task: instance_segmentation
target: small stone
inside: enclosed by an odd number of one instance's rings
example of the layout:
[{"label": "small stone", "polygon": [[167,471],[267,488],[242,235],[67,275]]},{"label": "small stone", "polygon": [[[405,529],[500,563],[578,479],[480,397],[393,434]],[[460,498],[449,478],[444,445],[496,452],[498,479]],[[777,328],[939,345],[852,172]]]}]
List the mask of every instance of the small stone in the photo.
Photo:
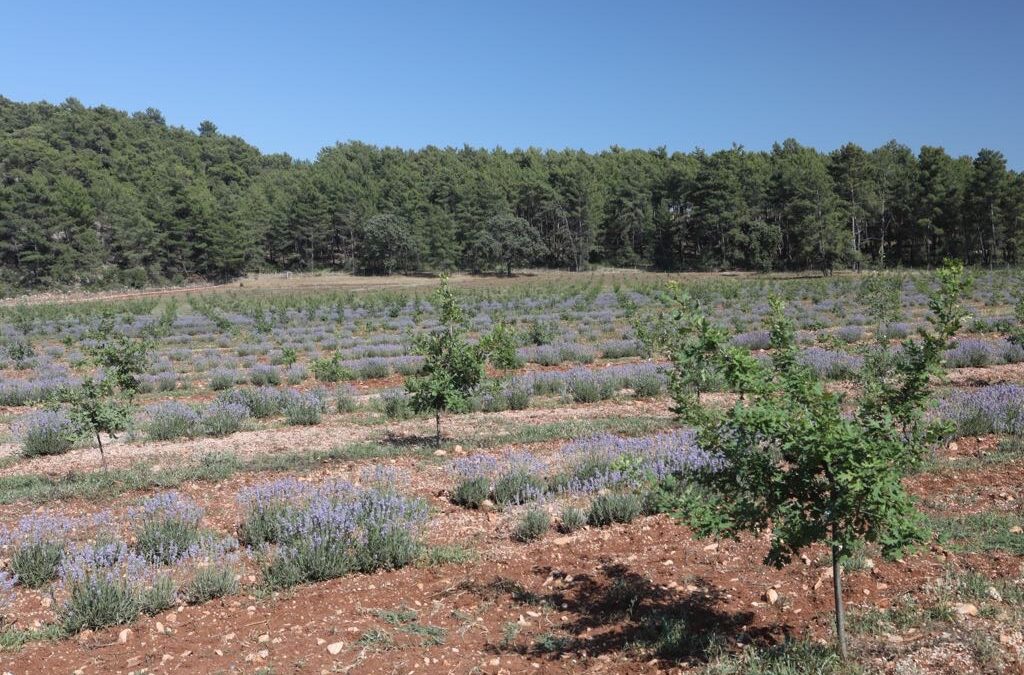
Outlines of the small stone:
[{"label": "small stone", "polygon": [[269,652],[266,648],[257,652],[257,656],[261,659],[265,659],[269,657]]},{"label": "small stone", "polygon": [[52,604],[52,598],[48,597],[43,597],[41,600],[41,605],[45,608],[49,608]]},{"label": "small stone", "polygon": [[978,615],[978,608],[974,604],[968,603],[963,603],[955,606],[954,611],[955,609],[956,614],[962,617],[969,616],[974,617]]},{"label": "small stone", "polygon": [[480,511],[494,511],[494,502],[489,499],[484,499],[480,504]]},{"label": "small stone", "polygon": [[344,646],[344,642],[335,642],[328,645],[327,648],[328,652],[332,655],[338,655],[342,650]]},{"label": "small stone", "polygon": [[438,449],[433,452],[433,456],[437,456],[442,457],[447,455],[446,451],[442,449]]},{"label": "small stone", "polygon": [[718,550],[719,546],[718,542],[714,542],[703,547],[703,550],[709,552],[713,552]]},{"label": "small stone", "polygon": [[233,631],[223,636],[223,641],[228,642],[234,639],[235,639],[236,635]]},{"label": "small stone", "polygon": [[573,541],[572,537],[568,536],[564,536],[560,537],[557,537],[551,540],[551,543],[556,546],[565,546],[569,544]]},{"label": "small stone", "polygon": [[263,643],[267,642],[271,639],[270,638],[269,634],[262,634],[258,636],[258,641],[259,643]]},{"label": "small stone", "polygon": [[156,631],[159,633],[163,634],[165,631],[165,627],[163,623],[159,621],[156,621],[155,626]]},{"label": "small stone", "polygon": [[997,602],[1002,602],[1003,599],[999,591],[993,586],[989,586],[986,591],[989,597],[993,600]]},{"label": "small stone", "polygon": [[1009,532],[1013,534],[1020,534],[1024,533],[1024,529],[1020,526],[1014,526],[1010,528]]},{"label": "small stone", "polygon": [[662,562],[663,567],[664,566],[672,566],[674,565],[674,561],[672,559],[668,559]]},{"label": "small stone", "polygon": [[216,656],[222,657],[223,655],[223,651],[219,649],[215,649],[214,652]]},{"label": "small stone", "polygon": [[170,613],[168,614],[167,614],[166,618],[169,623],[173,623],[177,621],[177,617],[176,613]]},{"label": "small stone", "polygon": [[326,640],[319,638],[318,637],[316,641],[318,646],[323,646],[325,643],[326,645]]},{"label": "small stone", "polygon": [[161,658],[161,664],[165,664],[169,661],[173,660],[174,656],[170,654],[164,654]]},{"label": "small stone", "polygon": [[464,451],[462,446],[458,444],[454,446],[453,451],[456,453],[460,453],[464,452]]},{"label": "small stone", "polygon": [[118,643],[122,644],[126,644],[130,640],[133,635],[133,631],[129,628],[125,628],[119,632],[118,637]]},{"label": "small stone", "polygon": [[959,445],[955,442],[951,442],[948,446],[948,451],[956,453],[959,449]]},{"label": "small stone", "polygon": [[779,593],[774,589],[768,589],[764,594],[764,598],[768,603],[773,605],[777,603],[779,599]]},{"label": "small stone", "polygon": [[500,665],[500,657],[496,657],[491,659],[490,658],[489,665],[494,666],[496,666]]}]

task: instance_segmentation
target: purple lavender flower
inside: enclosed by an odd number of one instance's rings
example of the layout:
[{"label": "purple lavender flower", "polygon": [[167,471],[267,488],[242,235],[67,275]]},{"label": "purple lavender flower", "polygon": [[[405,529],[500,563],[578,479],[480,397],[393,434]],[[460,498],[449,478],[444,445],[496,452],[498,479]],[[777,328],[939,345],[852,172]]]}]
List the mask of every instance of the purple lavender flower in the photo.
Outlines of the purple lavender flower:
[{"label": "purple lavender flower", "polygon": [[223,401],[215,401],[206,405],[200,410],[199,425],[204,434],[212,436],[223,436],[231,434],[243,429],[250,418],[249,408],[245,404]]},{"label": "purple lavender flower", "polygon": [[62,411],[41,410],[21,417],[11,426],[14,436],[22,442],[22,452],[25,456],[56,455],[64,454],[72,449],[79,434],[74,422]]},{"label": "purple lavender flower", "polygon": [[165,401],[148,406],[145,410],[143,427],[148,437],[153,440],[170,440],[178,438],[195,436],[198,431],[200,423],[200,414],[192,407],[177,401]]},{"label": "purple lavender flower", "polygon": [[1013,384],[992,385],[972,390],[956,390],[941,399],[934,414],[940,419],[953,423],[960,435],[981,435],[991,433],[1018,435],[1024,434],[1024,386]]},{"label": "purple lavender flower", "polygon": [[821,377],[828,379],[849,379],[855,377],[863,366],[863,358],[843,352],[824,349],[817,347],[811,347],[802,351],[799,355],[800,362],[810,367]]}]

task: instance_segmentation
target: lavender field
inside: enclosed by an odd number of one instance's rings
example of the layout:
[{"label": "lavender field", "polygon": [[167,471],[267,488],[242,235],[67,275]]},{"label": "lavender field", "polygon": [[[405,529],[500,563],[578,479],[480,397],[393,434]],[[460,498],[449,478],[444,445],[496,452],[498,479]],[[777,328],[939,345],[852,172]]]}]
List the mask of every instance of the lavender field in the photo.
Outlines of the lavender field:
[{"label": "lavender field", "polygon": [[[381,668],[389,659],[441,659],[457,669],[499,660],[513,669],[567,662],[582,670],[595,664],[598,637],[578,624],[594,612],[576,594],[600,594],[606,623],[593,630],[632,636],[605,649],[635,666],[654,659],[667,668],[693,657],[694,649],[672,633],[659,593],[723,594],[718,602],[767,635],[783,624],[811,642],[828,634],[826,589],[812,589],[820,560],[783,573],[761,567],[758,537],[706,544],[668,516],[649,487],[722,465],[672,411],[670,364],[648,339],[656,317],[672,311],[666,276],[605,273],[554,284],[542,275],[504,284],[470,283],[458,287],[471,344],[502,327],[513,339],[511,362],[491,367],[464,407],[447,412],[442,440],[434,444],[432,416],[417,411],[404,383],[425,366],[416,338],[440,325],[428,285],[389,291],[233,290],[77,303],[11,305],[0,309],[0,640],[12,659],[77,667],[78,650],[101,642],[115,645],[104,667],[167,663],[191,640],[204,669],[242,663],[255,669],[303,653]],[[926,469],[908,479],[933,534],[933,548],[899,564],[866,549],[852,574],[854,631],[863,664],[884,670],[949,657],[969,671],[1020,658],[1023,541],[1019,476],[1024,419],[1024,347],[1020,342],[1024,277],[1004,271],[978,273],[967,302],[970,318],[943,356],[949,369],[925,415],[948,423]],[[830,391],[857,392],[868,355],[880,347],[898,356],[902,340],[925,325],[933,277],[923,273],[864,273],[821,278],[685,276],[679,280],[730,336],[729,343],[765,361],[773,355],[765,323],[771,296],[783,298],[797,331],[798,357]],[[105,323],[116,334],[150,341],[144,369],[122,432],[103,436],[103,465],[95,438],[82,434],[66,393],[108,376],[90,357],[98,326]],[[290,603],[313,594],[326,604],[335,601],[379,608],[345,613],[345,634],[333,634],[329,609],[291,618]],[[737,396],[713,381],[701,396],[713,406],[730,407]],[[591,587],[572,586],[573,575],[625,566]],[[749,659],[725,642],[703,667]],[[888,639],[913,628],[928,637],[916,648]],[[405,607],[433,592],[434,610]],[[469,615],[488,631],[461,630]],[[240,626],[262,620],[258,633],[242,635]],[[187,616],[199,629],[178,629]]]}]

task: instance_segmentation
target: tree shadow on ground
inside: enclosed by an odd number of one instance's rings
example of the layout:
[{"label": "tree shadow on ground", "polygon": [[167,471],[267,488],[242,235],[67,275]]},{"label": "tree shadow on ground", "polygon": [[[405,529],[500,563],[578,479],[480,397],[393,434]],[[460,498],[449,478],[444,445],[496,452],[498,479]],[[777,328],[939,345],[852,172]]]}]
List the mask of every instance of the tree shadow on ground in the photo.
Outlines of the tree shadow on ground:
[{"label": "tree shadow on ground", "polygon": [[722,609],[726,593],[703,579],[691,579],[690,583],[699,590],[690,592],[666,588],[621,564],[607,564],[595,575],[574,575],[568,583],[565,574],[548,567],[536,567],[533,574],[547,580],[544,592],[531,591],[515,580],[498,577],[487,583],[467,583],[459,587],[491,600],[507,599],[526,606],[548,607],[572,618],[526,645],[517,642],[490,645],[493,652],[511,652],[561,659],[563,654],[584,652],[591,657],[626,652],[633,652],[669,661],[705,663],[721,650],[736,646],[741,635],[744,642],[769,645],[781,642],[788,632],[788,627],[752,628],[753,614],[745,611],[735,612]]}]

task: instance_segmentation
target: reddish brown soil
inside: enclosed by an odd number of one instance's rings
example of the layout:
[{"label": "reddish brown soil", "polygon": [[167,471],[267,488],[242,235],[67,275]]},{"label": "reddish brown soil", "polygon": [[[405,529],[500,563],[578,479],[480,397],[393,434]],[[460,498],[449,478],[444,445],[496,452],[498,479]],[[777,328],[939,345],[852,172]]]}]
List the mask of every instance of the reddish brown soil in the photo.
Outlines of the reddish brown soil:
[{"label": "reddish brown soil", "polygon": [[[259,672],[425,672],[651,672],[699,667],[703,652],[684,648],[668,659],[649,647],[661,616],[683,618],[694,638],[720,633],[731,650],[749,643],[775,643],[789,636],[825,640],[831,637],[831,582],[826,551],[817,548],[781,571],[759,564],[766,550],[764,537],[722,542],[698,540],[667,516],[647,517],[628,526],[585,530],[567,537],[553,534],[527,546],[508,539],[513,515],[469,511],[452,506],[443,496],[451,481],[442,466],[405,459],[396,463],[410,472],[409,490],[428,497],[435,508],[429,539],[434,543],[464,543],[478,552],[477,562],[354,576],[302,587],[268,597],[238,596],[197,606],[187,606],[136,622],[126,643],[118,644],[119,627],[58,642],[37,642],[2,657],[4,671],[15,673],[58,672]],[[935,545],[901,561],[874,560],[872,566],[846,574],[847,611],[890,607],[908,597],[920,597],[957,570],[972,570],[994,579],[1014,580],[1024,575],[1021,558],[1007,554],[959,555]],[[888,671],[915,664],[927,672],[984,672],[984,666],[954,635],[962,631],[991,631],[1007,651],[1005,666],[1011,667],[1021,646],[1020,635],[984,618],[960,617],[941,634],[911,630],[876,638],[854,637],[854,645],[869,665]],[[909,481],[914,493],[932,498],[962,495],[966,486],[1019,493],[1020,465],[1011,462],[969,471],[917,475]],[[267,477],[247,475],[221,483],[186,485],[181,489],[208,509],[207,525],[229,532],[238,517],[233,497],[239,488]],[[23,593],[16,610],[21,627],[53,619],[44,594]],[[358,477],[359,463],[316,471],[312,479],[334,476]],[[416,620],[394,623],[381,611],[415,610]],[[58,506],[65,513],[96,511],[97,504],[66,502]],[[962,441],[942,458],[959,455],[962,447],[991,445],[991,439]],[[108,505],[124,517],[136,497],[127,495]],[[546,635],[563,640],[556,654],[540,650]],[[32,508],[16,504],[0,516],[5,523]],[[385,632],[392,645],[364,637],[373,629]],[[435,645],[416,630],[441,630]],[[779,595],[774,604],[767,601],[769,588]],[[541,454],[558,444],[536,447]],[[341,642],[336,655],[328,649]]]}]

